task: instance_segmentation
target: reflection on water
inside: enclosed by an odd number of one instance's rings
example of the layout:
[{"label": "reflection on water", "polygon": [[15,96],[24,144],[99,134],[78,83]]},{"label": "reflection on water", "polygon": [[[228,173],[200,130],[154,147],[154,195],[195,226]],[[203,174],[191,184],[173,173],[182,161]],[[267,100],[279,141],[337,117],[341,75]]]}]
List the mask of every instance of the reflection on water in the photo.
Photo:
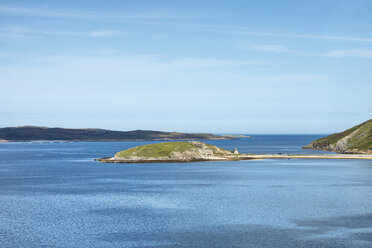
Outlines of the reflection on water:
[{"label": "reflection on water", "polygon": [[[102,164],[91,161],[97,157],[109,156],[120,150],[150,142],[120,142],[92,143],[32,143],[0,144],[0,247],[238,247],[372,247],[372,161],[352,160],[270,160],[227,162],[140,164]],[[300,147],[318,137],[310,136],[259,136],[250,138],[227,141],[216,141],[208,142],[231,150],[237,146],[241,152],[260,153],[302,153],[307,152],[316,153],[320,151],[301,150]]]}]

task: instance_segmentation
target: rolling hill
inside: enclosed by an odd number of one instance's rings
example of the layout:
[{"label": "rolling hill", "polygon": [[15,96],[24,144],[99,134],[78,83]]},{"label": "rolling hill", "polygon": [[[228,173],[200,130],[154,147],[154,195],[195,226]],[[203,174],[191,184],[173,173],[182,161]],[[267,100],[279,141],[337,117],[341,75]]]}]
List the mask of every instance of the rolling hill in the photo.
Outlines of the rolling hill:
[{"label": "rolling hill", "polygon": [[323,138],[314,141],[308,145],[302,148],[309,149],[316,149],[320,150],[333,151],[339,153],[372,153],[372,119],[367,121],[353,127],[344,131],[339,133],[335,133]]},{"label": "rolling hill", "polygon": [[80,129],[58,128],[53,128],[33,126],[24,126],[20,127],[12,127],[0,128],[0,140],[5,141],[54,141],[58,140],[67,141],[123,141],[156,140],[205,140],[228,139],[232,139],[231,137],[223,136],[207,133],[188,133],[168,132],[145,130],[123,131],[117,131],[101,129]]}]

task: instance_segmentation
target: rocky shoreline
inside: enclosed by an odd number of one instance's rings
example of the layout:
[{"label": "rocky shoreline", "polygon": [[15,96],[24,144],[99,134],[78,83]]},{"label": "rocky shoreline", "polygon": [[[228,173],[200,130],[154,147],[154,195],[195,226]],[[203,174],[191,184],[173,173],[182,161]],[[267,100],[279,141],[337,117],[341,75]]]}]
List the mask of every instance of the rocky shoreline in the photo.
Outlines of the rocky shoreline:
[{"label": "rocky shoreline", "polygon": [[239,154],[238,150],[230,151],[199,141],[185,141],[183,142],[166,142],[139,146],[118,152],[112,157],[107,157],[96,159],[94,160],[104,163],[170,163],[191,162],[214,161],[234,161],[260,159],[340,159],[372,159],[372,155],[346,154],[264,154]]},{"label": "rocky shoreline", "polygon": [[311,145],[313,146],[306,146],[302,147],[302,149],[315,150],[333,152],[335,152],[339,154],[350,154],[359,155],[357,154],[364,155],[372,155],[372,150],[363,151],[356,149],[348,149],[341,151],[333,146],[332,145],[326,146],[319,145],[315,144]]},{"label": "rocky shoreline", "polygon": [[372,119],[339,133],[335,133],[323,138],[318,139],[301,148],[308,149],[328,151],[335,152],[342,154],[372,154]]},{"label": "rocky shoreline", "polygon": [[184,160],[178,159],[164,159],[166,158],[158,159],[154,158],[144,159],[120,159],[113,157],[106,157],[104,158],[94,159],[94,161],[98,161],[104,163],[174,163],[193,162],[198,162],[217,161],[229,161],[228,159],[222,158],[209,158],[201,159],[203,158],[191,159]]},{"label": "rocky shoreline", "polygon": [[239,155],[231,155],[223,157],[212,157],[189,159],[177,159],[167,158],[169,159],[161,158],[143,158],[139,159],[131,158],[122,158],[108,157],[96,159],[94,160],[104,163],[171,163],[194,162],[219,161],[233,161],[250,160],[273,159],[353,159],[372,160],[372,155],[352,154],[298,154],[294,155],[272,154],[243,154]]}]

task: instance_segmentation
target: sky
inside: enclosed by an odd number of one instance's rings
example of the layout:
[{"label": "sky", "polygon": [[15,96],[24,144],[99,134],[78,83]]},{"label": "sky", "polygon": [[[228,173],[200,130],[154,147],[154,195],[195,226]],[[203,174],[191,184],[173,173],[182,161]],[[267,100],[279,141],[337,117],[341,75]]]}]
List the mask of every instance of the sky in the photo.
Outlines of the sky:
[{"label": "sky", "polygon": [[118,130],[133,130],[137,129],[192,132],[263,134],[327,134],[341,131],[372,118],[372,1],[300,0],[197,0],[180,1],[168,0],[114,0],[98,1],[90,0],[38,1],[0,0],[0,127],[28,125],[77,128],[104,128]]}]

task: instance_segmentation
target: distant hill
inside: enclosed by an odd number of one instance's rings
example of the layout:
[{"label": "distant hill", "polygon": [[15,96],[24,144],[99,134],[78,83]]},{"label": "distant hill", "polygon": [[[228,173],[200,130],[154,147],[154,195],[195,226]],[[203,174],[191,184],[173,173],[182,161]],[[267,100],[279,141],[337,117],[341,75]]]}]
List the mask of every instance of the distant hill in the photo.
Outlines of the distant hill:
[{"label": "distant hill", "polygon": [[12,127],[0,128],[0,142],[9,141],[51,141],[55,140],[72,141],[117,141],[162,140],[207,140],[230,139],[232,137],[223,136],[207,133],[188,133],[168,132],[145,130],[123,131],[117,131],[101,129],[78,129],[58,128],[54,128],[31,126],[23,126],[21,127]]},{"label": "distant hill", "polygon": [[340,153],[372,153],[372,119],[351,128],[345,131],[339,133],[335,133],[324,138],[319,139],[314,141],[310,144],[302,148],[309,149],[316,149],[321,150],[332,151]]},{"label": "distant hill", "polygon": [[198,141],[185,141],[181,142],[167,142],[145,145],[139,146],[122,151],[116,153],[114,157],[107,157],[94,160],[106,163],[137,163],[160,162],[185,162],[208,161],[227,161],[237,159],[239,158],[230,151],[225,150],[213,145],[208,144]]},{"label": "distant hill", "polygon": [[218,146],[211,145],[198,141],[185,141],[183,142],[166,142],[154,144],[138,146],[133,148],[116,153],[113,159],[116,160],[139,162],[144,161],[175,161],[180,162],[208,160],[214,160],[225,159],[225,157],[229,155],[231,156],[232,152],[216,147]]}]

